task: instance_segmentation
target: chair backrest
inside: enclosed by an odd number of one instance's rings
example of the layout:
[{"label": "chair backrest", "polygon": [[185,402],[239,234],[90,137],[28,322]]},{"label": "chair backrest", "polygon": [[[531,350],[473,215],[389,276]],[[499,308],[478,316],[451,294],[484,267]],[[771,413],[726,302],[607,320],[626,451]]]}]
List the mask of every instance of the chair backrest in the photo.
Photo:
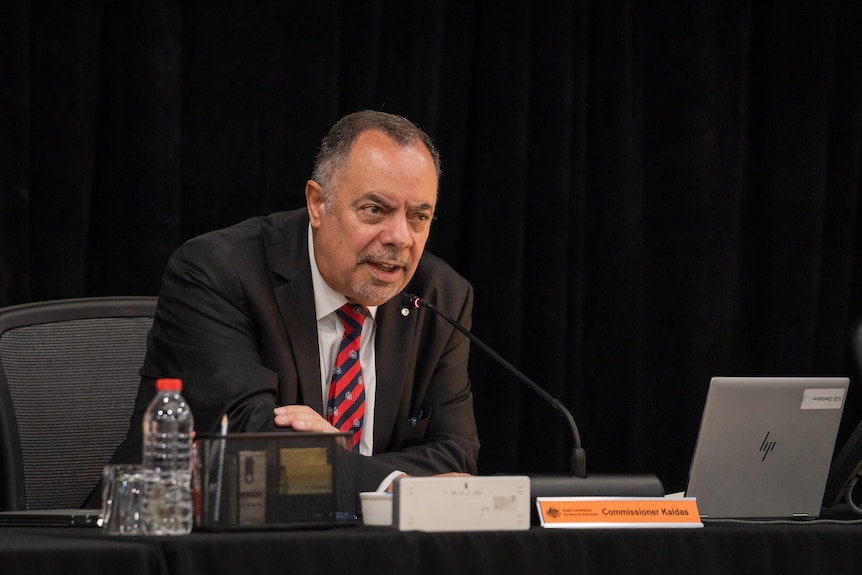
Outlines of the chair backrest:
[{"label": "chair backrest", "polygon": [[81,507],[101,477],[101,470],[125,436],[140,380],[139,371],[145,355],[147,335],[151,326],[157,297],[99,297],[30,303],[0,309],[0,474],[0,510],[19,510]]}]

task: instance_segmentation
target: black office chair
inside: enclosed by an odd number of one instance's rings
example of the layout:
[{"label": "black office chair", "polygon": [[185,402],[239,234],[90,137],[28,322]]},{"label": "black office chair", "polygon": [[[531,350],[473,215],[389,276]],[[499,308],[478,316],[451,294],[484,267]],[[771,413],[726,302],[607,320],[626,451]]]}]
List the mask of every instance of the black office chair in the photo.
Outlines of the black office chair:
[{"label": "black office chair", "polygon": [[145,355],[147,334],[151,326],[157,297],[101,297],[40,302],[0,308],[0,478],[0,511],[81,507],[101,477],[101,470],[125,436],[139,383],[139,371]]}]

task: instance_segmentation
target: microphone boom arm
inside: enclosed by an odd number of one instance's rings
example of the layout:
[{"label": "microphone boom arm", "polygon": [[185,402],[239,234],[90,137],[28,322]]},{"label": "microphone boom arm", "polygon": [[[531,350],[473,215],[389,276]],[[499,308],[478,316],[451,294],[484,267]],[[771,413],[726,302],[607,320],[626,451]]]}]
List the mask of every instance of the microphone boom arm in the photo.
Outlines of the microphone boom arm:
[{"label": "microphone boom arm", "polygon": [[415,308],[424,307],[436,313],[511,373],[551,405],[565,417],[571,432],[573,441],[573,447],[571,467],[572,474],[578,477],[586,477],[586,471],[585,452],[581,445],[580,435],[574,419],[571,413],[565,405],[524,374],[459,323],[441,311],[430,301],[411,294],[404,294],[407,301]]}]

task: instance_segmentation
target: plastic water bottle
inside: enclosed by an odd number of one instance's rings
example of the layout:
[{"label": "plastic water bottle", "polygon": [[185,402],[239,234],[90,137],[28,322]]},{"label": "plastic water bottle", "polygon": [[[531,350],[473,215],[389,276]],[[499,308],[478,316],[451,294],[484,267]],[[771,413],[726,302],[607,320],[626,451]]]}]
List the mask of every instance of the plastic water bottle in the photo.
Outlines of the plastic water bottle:
[{"label": "plastic water bottle", "polygon": [[143,508],[144,532],[153,535],[179,535],[191,533],[193,520],[193,509],[191,483],[192,467],[193,416],[182,394],[182,381],[178,379],[158,379],[156,383],[157,394],[146,411],[143,422],[143,465],[146,485]]}]

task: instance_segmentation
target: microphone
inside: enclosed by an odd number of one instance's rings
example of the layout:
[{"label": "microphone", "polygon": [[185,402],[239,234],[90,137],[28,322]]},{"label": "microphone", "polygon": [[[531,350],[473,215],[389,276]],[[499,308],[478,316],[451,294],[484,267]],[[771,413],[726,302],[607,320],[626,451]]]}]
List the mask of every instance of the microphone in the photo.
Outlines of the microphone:
[{"label": "microphone", "polygon": [[[402,304],[407,308],[424,308],[430,310],[446,321],[552,406],[564,416],[571,430],[572,442],[571,471],[570,475],[531,475],[531,497],[603,496],[664,497],[664,489],[660,480],[653,474],[595,474],[588,477],[586,473],[585,452],[582,446],[579,431],[571,413],[563,404],[493,350],[459,323],[440,310],[431,301],[412,294],[402,293]],[[535,509],[532,510],[532,520],[536,524],[538,519]]]},{"label": "microphone", "polygon": [[428,300],[412,294],[405,294],[401,296],[406,307],[421,308],[429,309],[438,315],[467,337],[473,343],[481,349],[563,415],[569,427],[572,439],[571,474],[577,477],[586,477],[586,455],[581,443],[580,434],[572,414],[563,403],[549,393],[502,357],[466,328],[443,312]]}]

